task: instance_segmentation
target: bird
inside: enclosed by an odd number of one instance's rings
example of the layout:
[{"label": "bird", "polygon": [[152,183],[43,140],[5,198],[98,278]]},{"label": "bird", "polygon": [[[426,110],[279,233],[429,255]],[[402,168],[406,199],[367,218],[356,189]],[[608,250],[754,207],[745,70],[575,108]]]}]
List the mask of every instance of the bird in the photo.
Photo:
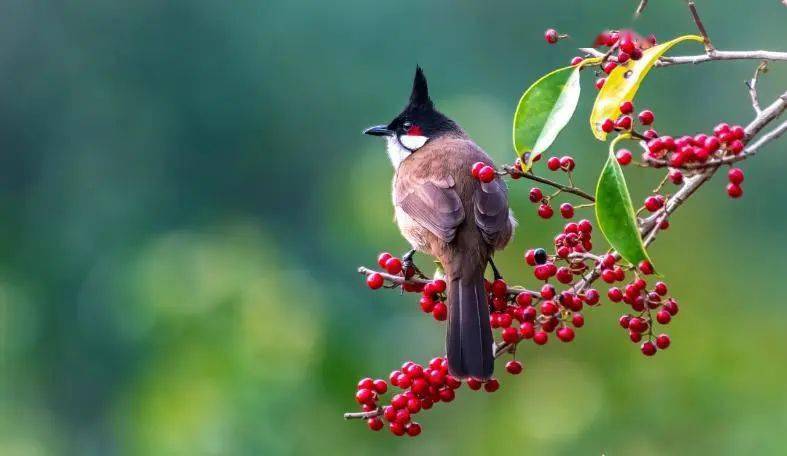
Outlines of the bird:
[{"label": "bird", "polygon": [[485,271],[490,263],[497,278],[499,274],[492,260],[494,252],[503,249],[511,239],[516,222],[509,208],[507,187],[498,175],[488,184],[473,177],[470,169],[478,162],[494,167],[492,159],[468,135],[456,122],[437,110],[429,94],[427,80],[420,66],[416,66],[410,98],[405,108],[388,124],[369,127],[362,133],[385,138],[388,156],[394,169],[392,188],[395,221],[402,235],[413,248],[401,258],[409,266],[416,251],[432,256],[441,263],[445,274],[448,312],[445,349],[449,373],[458,378],[490,379],[494,369],[494,342],[489,319],[490,313],[485,284]]}]

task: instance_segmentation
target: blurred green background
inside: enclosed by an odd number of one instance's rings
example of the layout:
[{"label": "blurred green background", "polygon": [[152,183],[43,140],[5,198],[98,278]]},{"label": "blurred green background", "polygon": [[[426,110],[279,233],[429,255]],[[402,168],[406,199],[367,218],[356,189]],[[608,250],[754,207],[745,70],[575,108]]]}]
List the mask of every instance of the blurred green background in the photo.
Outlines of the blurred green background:
[{"label": "blurred green background", "polygon": [[[511,162],[510,121],[518,96],[537,77],[566,62],[602,28],[631,26],[635,1],[400,1],[70,1],[8,0],[0,8],[0,360],[0,455],[74,454],[477,454],[506,451],[518,454],[784,454],[787,423],[785,271],[784,139],[746,164],[745,198],[730,202],[720,178],[710,184],[678,213],[652,255],[683,307],[669,329],[674,346],[646,360],[616,324],[620,308],[610,304],[590,312],[575,342],[521,350],[526,372],[516,379],[502,375],[502,390],[492,395],[460,390],[456,401],[419,416],[425,432],[417,439],[396,438],[341,419],[343,411],[355,409],[354,385],[361,376],[383,376],[408,358],[423,362],[442,351],[444,329],[418,311],[416,297],[368,290],[354,269],[373,263],[378,251],[404,252],[406,245],[393,224],[389,188],[392,172],[381,141],[360,135],[361,128],[390,120],[406,102],[416,62],[425,68],[437,106],[455,119],[500,163]],[[719,120],[744,123],[753,115],[744,85],[757,63],[749,61],[675,67],[651,72],[636,105],[655,109],[660,131],[684,134],[710,129]],[[699,1],[714,43],[721,49],[784,49],[786,9],[777,2]],[[525,247],[547,245],[561,221],[539,222],[526,198],[529,182],[511,183],[512,206],[521,222],[515,243],[498,258],[509,281],[534,285],[520,257]],[[579,183],[590,188],[605,158],[605,146],[593,140],[586,122],[594,92],[590,72],[583,76],[584,97],[574,121],[553,149],[576,156]],[[653,2],[635,28],[663,39],[695,31],[681,0]],[[787,88],[787,66],[775,64],[760,84],[764,103]],[[656,184],[657,174],[632,169],[627,172],[636,194]],[[573,37],[549,47],[541,35],[550,26]],[[679,54],[700,52],[696,43],[677,48]]]}]

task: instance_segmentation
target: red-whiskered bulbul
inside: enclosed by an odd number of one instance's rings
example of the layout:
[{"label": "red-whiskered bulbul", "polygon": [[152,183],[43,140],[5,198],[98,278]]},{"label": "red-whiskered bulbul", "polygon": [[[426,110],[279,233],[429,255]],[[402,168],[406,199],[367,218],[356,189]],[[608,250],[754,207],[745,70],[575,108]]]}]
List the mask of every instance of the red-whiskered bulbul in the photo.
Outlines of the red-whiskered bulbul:
[{"label": "red-whiskered bulbul", "polygon": [[404,258],[408,263],[415,250],[437,257],[446,274],[448,310],[448,326],[446,338],[446,348],[449,372],[460,378],[489,379],[494,368],[493,341],[483,273],[495,250],[503,249],[510,239],[515,222],[509,211],[506,185],[498,176],[490,183],[482,183],[471,175],[471,167],[478,161],[494,167],[490,158],[455,122],[436,110],[429,96],[427,82],[421,68],[417,66],[409,102],[403,111],[388,124],[371,127],[365,130],[365,134],[384,137],[387,142],[387,152],[395,170],[393,182],[393,199],[396,222],[402,234],[413,248]]}]

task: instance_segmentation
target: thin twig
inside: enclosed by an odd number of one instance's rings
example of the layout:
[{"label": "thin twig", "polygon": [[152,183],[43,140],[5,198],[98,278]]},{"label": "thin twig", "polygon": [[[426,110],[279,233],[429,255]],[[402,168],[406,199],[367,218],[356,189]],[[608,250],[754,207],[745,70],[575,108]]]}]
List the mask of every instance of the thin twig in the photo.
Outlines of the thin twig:
[{"label": "thin twig", "polygon": [[[684,64],[697,64],[711,61],[732,60],[756,60],[779,61],[787,61],[787,52],[779,52],[762,50],[742,51],[726,51],[714,50],[712,54],[706,54],[687,56],[674,56],[670,57],[666,56],[661,57],[655,64],[656,67],[663,67]],[[593,48],[579,48],[580,51],[592,57],[602,57],[606,54]]]},{"label": "thin twig", "polygon": [[705,49],[708,54],[714,54],[715,49],[701,20],[697,11],[696,6],[693,0],[687,0],[687,5],[692,15],[692,17],[700,33],[704,40]]},{"label": "thin twig", "polygon": [[747,81],[746,82],[754,111],[755,111],[755,114],[759,115],[761,111],[758,94],[756,87],[760,74],[767,72],[767,61],[762,61],[757,67],[751,80]]},{"label": "thin twig", "polygon": [[648,0],[641,0],[636,10],[635,11],[635,18],[640,16],[644,11],[648,4]]},{"label": "thin twig", "polygon": [[591,195],[574,186],[567,186],[543,177],[537,176],[531,172],[523,173],[511,165],[506,165],[502,168],[510,175],[515,175],[547,185],[551,186],[565,192],[571,193],[586,199],[592,202],[595,202],[595,198]]}]

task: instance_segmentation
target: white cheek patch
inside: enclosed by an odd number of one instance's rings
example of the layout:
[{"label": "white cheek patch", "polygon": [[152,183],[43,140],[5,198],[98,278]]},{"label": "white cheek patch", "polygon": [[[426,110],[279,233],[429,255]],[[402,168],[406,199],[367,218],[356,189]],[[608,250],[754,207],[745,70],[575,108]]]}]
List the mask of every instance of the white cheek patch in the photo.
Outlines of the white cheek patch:
[{"label": "white cheek patch", "polygon": [[414,151],[422,147],[426,142],[428,138],[424,136],[410,135],[401,135],[400,140],[401,144],[409,150]]},{"label": "white cheek patch", "polygon": [[394,168],[397,169],[402,161],[413,152],[402,146],[399,141],[395,136],[391,136],[387,138],[387,153],[389,157]]}]

